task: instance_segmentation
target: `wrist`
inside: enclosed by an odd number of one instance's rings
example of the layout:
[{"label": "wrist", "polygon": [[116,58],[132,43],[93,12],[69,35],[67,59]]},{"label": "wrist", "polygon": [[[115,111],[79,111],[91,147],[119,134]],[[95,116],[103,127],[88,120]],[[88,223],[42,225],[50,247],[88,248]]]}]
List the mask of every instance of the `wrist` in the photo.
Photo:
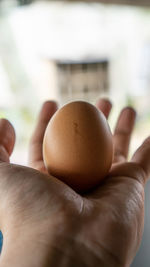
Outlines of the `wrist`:
[{"label": "wrist", "polygon": [[65,248],[66,249],[59,249],[56,247],[51,248],[51,265],[48,266],[63,267],[77,267],[75,266],[82,267],[122,267],[124,266],[115,262],[117,261],[110,259],[106,258],[102,256],[97,257],[95,254],[91,253],[91,251],[83,246],[81,245],[80,246],[78,245],[76,250],[75,247],[69,248],[69,250]]},{"label": "wrist", "polygon": [[82,267],[100,267],[98,266],[105,267],[127,267],[127,265],[120,262],[119,263],[117,259],[115,259],[113,255],[112,255],[102,248],[97,247],[97,251],[94,246],[90,242],[86,241],[83,242],[80,234],[75,231],[71,232],[70,234],[68,230],[67,233],[63,233],[60,235],[55,234],[53,241],[50,246],[50,263],[49,267],[51,266],[60,267],[77,267],[75,266]]},{"label": "wrist", "polygon": [[30,228],[20,228],[16,230],[12,229],[4,234],[4,240],[2,252],[1,257],[1,267],[5,267],[9,266],[14,267],[21,267],[19,266],[28,267],[49,267],[53,266],[58,267],[97,267],[101,266],[110,267],[122,267],[127,265],[118,262],[111,254],[102,247],[97,246],[91,242],[88,238],[83,237],[82,232],[81,234],[77,223],[74,224],[72,219],[70,223],[66,222],[62,222],[59,224],[54,223],[51,227],[44,225],[41,227],[30,226]]},{"label": "wrist", "polygon": [[57,234],[52,231],[51,238],[46,239],[42,239],[40,234],[34,236],[28,232],[18,232],[18,236],[14,234],[10,236],[4,235],[4,245],[2,250],[1,259],[1,267],[9,267],[7,266],[16,267],[21,267],[19,266],[28,267],[49,267],[53,266],[58,267],[88,267],[97,267],[101,266],[110,267],[123,267],[123,265],[119,265],[112,257],[100,249],[98,254],[90,248],[87,243],[82,243],[74,237],[74,234],[65,233]]},{"label": "wrist", "polygon": [[25,242],[21,237],[19,242],[15,242],[15,240],[10,244],[5,243],[4,246],[7,246],[6,250],[2,250],[1,261],[1,267],[9,267],[7,266],[16,267],[21,267],[19,266],[28,267],[49,267],[53,266],[58,267],[77,267],[75,266],[82,267],[124,267],[117,262],[108,255],[104,254],[100,251],[99,256],[92,252],[90,249],[83,245],[78,243],[74,244],[74,242],[61,241],[59,245],[54,243],[50,244],[50,246],[43,244],[36,243],[32,241]]}]

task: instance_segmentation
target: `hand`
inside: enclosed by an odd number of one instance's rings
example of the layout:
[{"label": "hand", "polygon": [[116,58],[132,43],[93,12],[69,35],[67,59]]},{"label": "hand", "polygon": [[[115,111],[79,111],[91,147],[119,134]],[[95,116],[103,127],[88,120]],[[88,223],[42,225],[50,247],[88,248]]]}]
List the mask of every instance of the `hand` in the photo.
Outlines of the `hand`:
[{"label": "hand", "polygon": [[[130,162],[126,161],[130,138],[134,123],[135,117],[135,112],[129,108],[123,110],[119,118],[114,135],[115,156],[113,165],[110,174],[101,185],[90,193],[82,196],[77,194],[70,188],[56,178],[46,174],[43,166],[42,151],[42,146],[43,136],[49,119],[48,114],[53,104],[47,102],[40,113],[40,117],[37,128],[40,131],[34,133],[30,145],[30,160],[31,168],[10,164],[8,163],[12,145],[14,142],[14,135],[10,134],[14,132],[9,122],[4,120],[5,124],[5,128],[1,136],[2,128],[0,122],[0,142],[1,146],[0,155],[1,162],[0,167],[0,222],[4,237],[4,246],[2,251],[1,262],[1,267],[8,266],[9,262],[13,266],[20,266],[20,259],[25,259],[24,266],[67,266],[90,266],[94,267],[101,266],[121,267],[125,266],[129,266],[137,250],[141,239],[143,228],[144,198],[144,185],[150,174],[149,160],[150,152],[150,139],[147,139],[144,143],[137,151]],[[111,106],[108,101],[102,100],[98,104],[99,108],[103,110],[104,114],[108,116]]]}]

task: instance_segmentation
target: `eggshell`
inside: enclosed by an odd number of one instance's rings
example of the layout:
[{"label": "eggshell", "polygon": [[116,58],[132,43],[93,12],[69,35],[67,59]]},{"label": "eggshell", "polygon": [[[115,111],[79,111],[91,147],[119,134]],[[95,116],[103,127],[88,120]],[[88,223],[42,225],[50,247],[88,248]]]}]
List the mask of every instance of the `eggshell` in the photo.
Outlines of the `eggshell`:
[{"label": "eggshell", "polygon": [[58,178],[70,186],[75,190],[79,192],[83,192],[93,188],[100,183],[109,172],[112,162],[113,151],[112,136],[109,126],[102,112],[99,111],[96,107],[89,103],[82,101],[75,101],[77,102],[72,102],[64,106],[55,113],[49,123],[45,133],[43,145],[43,154],[45,165],[49,173]]}]

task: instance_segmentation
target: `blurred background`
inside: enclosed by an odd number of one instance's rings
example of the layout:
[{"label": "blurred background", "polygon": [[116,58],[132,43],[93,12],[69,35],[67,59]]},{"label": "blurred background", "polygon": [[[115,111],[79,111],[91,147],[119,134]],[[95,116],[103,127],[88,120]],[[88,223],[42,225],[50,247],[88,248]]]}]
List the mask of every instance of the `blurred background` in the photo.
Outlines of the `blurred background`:
[{"label": "blurred background", "polygon": [[[150,135],[150,4],[148,0],[111,0],[95,2],[91,1],[44,1],[16,0],[0,0],[0,116],[9,119],[15,127],[17,138],[15,149],[11,159],[15,163],[27,165],[27,146],[43,101],[50,99],[58,100],[60,107],[69,101],[79,99],[88,101],[94,104],[99,97],[108,97],[112,100],[114,107],[110,119],[110,125],[113,131],[120,109],[126,105],[132,106],[138,111],[137,120],[130,149],[130,156],[146,137]],[[141,246],[132,267],[150,267],[149,249],[150,245],[150,210],[148,206],[150,199],[148,192],[150,188],[149,182],[146,188],[146,201],[145,230]]]}]

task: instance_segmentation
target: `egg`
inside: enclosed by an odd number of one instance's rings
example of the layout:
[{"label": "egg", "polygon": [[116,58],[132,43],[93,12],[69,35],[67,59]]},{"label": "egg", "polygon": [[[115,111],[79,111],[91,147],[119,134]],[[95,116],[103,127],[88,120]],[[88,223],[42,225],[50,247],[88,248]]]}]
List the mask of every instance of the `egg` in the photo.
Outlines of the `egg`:
[{"label": "egg", "polygon": [[54,114],[47,127],[44,138],[43,145],[43,156],[45,165],[49,173],[64,182],[78,192],[84,192],[97,186],[107,175],[110,169],[112,163],[113,151],[112,134],[106,119],[102,112],[98,110],[95,106],[87,102],[81,101],[75,101],[65,105]]}]

